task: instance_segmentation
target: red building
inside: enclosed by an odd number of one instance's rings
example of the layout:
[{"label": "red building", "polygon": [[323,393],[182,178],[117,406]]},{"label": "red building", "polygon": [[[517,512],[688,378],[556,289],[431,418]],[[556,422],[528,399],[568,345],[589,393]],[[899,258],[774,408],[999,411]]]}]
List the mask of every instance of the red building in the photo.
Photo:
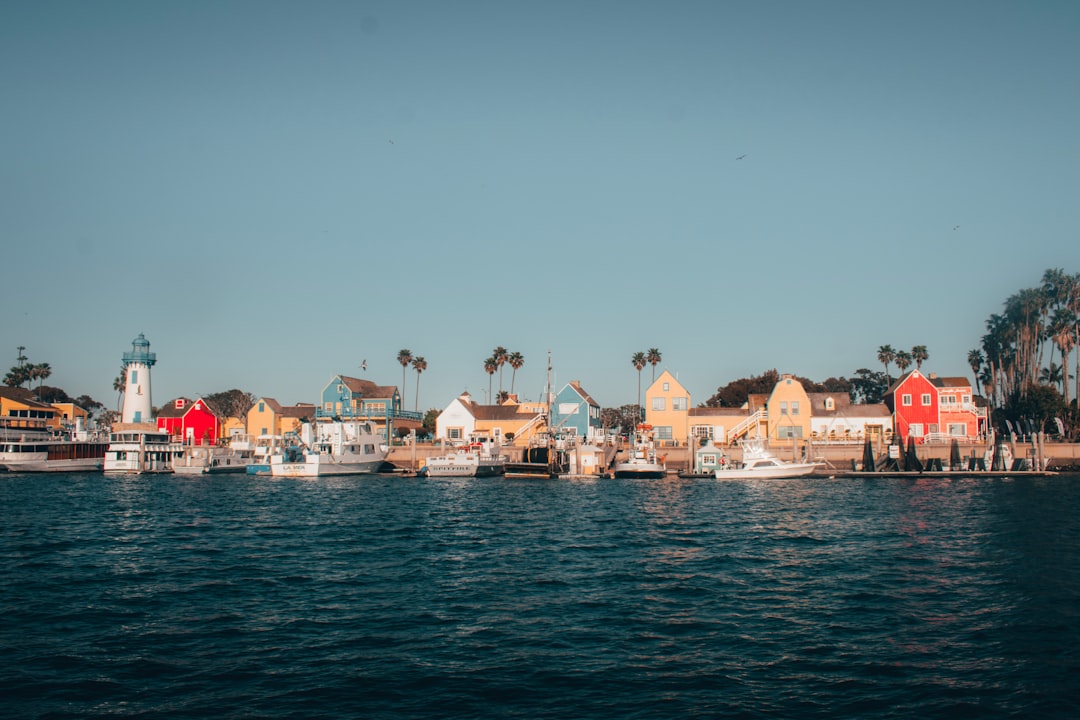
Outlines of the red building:
[{"label": "red building", "polygon": [[939,410],[939,391],[930,378],[924,375],[918,370],[913,370],[899,378],[886,393],[884,401],[894,416],[894,434],[899,434],[906,442],[909,437],[914,438],[917,444],[923,443],[927,435],[941,433]]},{"label": "red building", "polygon": [[939,378],[931,372],[930,380],[939,390],[939,424],[941,431],[950,437],[960,440],[975,440],[985,431],[986,419],[986,409],[975,406],[971,385],[967,378],[959,377]]},{"label": "red building", "polygon": [[157,426],[159,430],[167,431],[174,437],[189,445],[215,445],[220,435],[220,421],[217,416],[201,398],[194,401],[184,398],[177,398],[158,411],[157,418]]}]

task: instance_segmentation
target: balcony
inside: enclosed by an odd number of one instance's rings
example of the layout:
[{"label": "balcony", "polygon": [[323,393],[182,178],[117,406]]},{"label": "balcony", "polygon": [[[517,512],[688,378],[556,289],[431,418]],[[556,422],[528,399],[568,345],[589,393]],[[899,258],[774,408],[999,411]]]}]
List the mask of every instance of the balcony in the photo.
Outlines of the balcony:
[{"label": "balcony", "polygon": [[423,413],[410,411],[388,409],[383,411],[373,411],[363,408],[344,407],[339,409],[330,411],[320,408],[315,410],[315,419],[338,420],[349,420],[383,422],[388,422],[396,420],[406,420],[418,422],[423,422]]}]

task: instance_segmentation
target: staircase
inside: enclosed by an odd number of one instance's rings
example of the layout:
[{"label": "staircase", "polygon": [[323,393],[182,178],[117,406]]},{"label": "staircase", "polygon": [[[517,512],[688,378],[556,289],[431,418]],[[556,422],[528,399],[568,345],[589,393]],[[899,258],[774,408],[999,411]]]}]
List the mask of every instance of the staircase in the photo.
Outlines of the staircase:
[{"label": "staircase", "polygon": [[729,444],[733,443],[739,439],[746,436],[751,428],[757,427],[761,421],[765,419],[766,415],[765,410],[761,409],[741,421],[732,428],[726,439]]}]

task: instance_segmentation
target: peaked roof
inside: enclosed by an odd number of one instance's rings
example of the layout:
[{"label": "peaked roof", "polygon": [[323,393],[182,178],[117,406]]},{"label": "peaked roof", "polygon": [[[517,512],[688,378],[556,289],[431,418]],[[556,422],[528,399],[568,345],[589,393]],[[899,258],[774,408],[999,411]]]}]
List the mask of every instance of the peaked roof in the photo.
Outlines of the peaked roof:
[{"label": "peaked roof", "polygon": [[971,388],[971,382],[965,377],[931,377],[930,379],[931,383],[938,387],[961,388]]},{"label": "peaked roof", "polygon": [[35,399],[32,392],[23,388],[18,387],[0,386],[0,397],[26,404],[30,406],[55,410],[53,406],[49,404],[40,402]]},{"label": "peaked roof", "polygon": [[574,389],[589,405],[599,407],[599,403],[597,403],[581,385],[580,381],[574,380],[567,384]]},{"label": "peaked roof", "polygon": [[370,381],[343,375],[338,375],[342,382],[355,395],[365,398],[374,398],[379,399],[392,398],[398,390],[397,386],[379,386]]}]

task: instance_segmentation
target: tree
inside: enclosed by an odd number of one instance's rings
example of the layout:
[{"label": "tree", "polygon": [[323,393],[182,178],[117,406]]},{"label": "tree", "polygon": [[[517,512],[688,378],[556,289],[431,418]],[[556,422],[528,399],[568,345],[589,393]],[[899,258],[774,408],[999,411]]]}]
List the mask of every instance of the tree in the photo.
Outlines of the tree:
[{"label": "tree", "polygon": [[438,417],[441,413],[441,411],[437,409],[429,409],[424,415],[422,422],[422,432],[427,437],[434,437],[437,431],[437,421]]},{"label": "tree", "polygon": [[884,364],[886,380],[888,384],[891,384],[891,379],[889,375],[889,366],[896,358],[896,352],[891,345],[884,345],[879,347],[878,352],[877,359]]},{"label": "tree", "polygon": [[417,356],[412,359],[412,366],[417,373],[416,384],[416,391],[414,395],[414,411],[418,412],[419,383],[421,373],[427,369],[427,364],[425,358],[422,356]]},{"label": "tree", "polygon": [[46,404],[74,402],[64,390],[56,387],[39,385],[36,395],[38,401]]},{"label": "tree", "polygon": [[52,373],[51,366],[47,363],[39,363],[31,367],[31,372],[32,378],[38,380],[40,389],[45,379],[49,378]]},{"label": "tree", "polygon": [[926,345],[915,345],[912,349],[910,354],[915,363],[917,369],[921,369],[922,362],[928,359],[928,353]]},{"label": "tree", "polygon": [[219,415],[220,419],[224,420],[228,418],[245,419],[248,412],[254,405],[258,399],[254,394],[233,388],[229,390],[206,395],[202,398],[212,410]]},{"label": "tree", "polygon": [[400,349],[397,355],[397,361],[402,365],[403,378],[401,390],[401,400],[402,406],[404,406],[405,400],[404,392],[405,382],[405,373],[413,358],[411,350],[407,349]]},{"label": "tree", "polygon": [[902,377],[907,367],[911,365],[913,359],[910,353],[906,351],[897,351],[895,357],[895,362]]},{"label": "tree", "polygon": [[489,376],[489,390],[488,397],[490,403],[495,404],[492,395],[492,380],[494,374],[498,368],[498,363],[494,357],[490,357],[485,359],[483,364],[484,370]]},{"label": "tree", "polygon": [[656,348],[651,348],[646,351],[646,360],[652,367],[652,382],[655,382],[655,369],[662,359],[661,351]]},{"label": "tree", "polygon": [[508,361],[512,368],[511,395],[514,391],[514,387],[516,376],[516,372],[524,365],[524,357],[522,353],[515,351],[509,354]]},{"label": "tree", "polygon": [[125,392],[126,386],[126,367],[122,365],[118,376],[113,380],[113,388],[118,394],[118,401],[117,410],[119,413],[121,406],[121,401]]},{"label": "tree", "polygon": [[93,418],[96,412],[104,407],[103,403],[98,402],[88,395],[81,395],[74,400],[75,405],[87,411],[87,418]]},{"label": "tree", "polygon": [[746,404],[751,394],[770,394],[781,377],[776,369],[771,369],[758,376],[738,379],[718,388],[716,393],[705,402],[706,407],[726,407],[739,408]]},{"label": "tree", "polygon": [[601,424],[605,430],[611,429],[629,435],[633,433],[639,420],[639,407],[635,405],[625,405],[618,408],[605,408],[601,410],[600,415]]},{"label": "tree", "polygon": [[973,349],[968,352],[967,361],[972,370],[975,377],[976,385],[976,393],[981,396],[982,393],[979,384],[979,373],[984,363],[985,359],[982,353],[979,349]]},{"label": "tree", "polygon": [[855,377],[851,379],[852,389],[851,398],[853,402],[864,404],[876,404],[881,403],[890,384],[888,376],[882,372],[872,371],[866,368],[862,368],[855,371]]},{"label": "tree", "polygon": [[641,417],[641,371],[644,367],[647,361],[646,356],[644,352],[638,351],[633,354],[631,359],[633,367],[637,370],[638,374],[637,408],[638,419]]},{"label": "tree", "polygon": [[509,353],[507,349],[501,346],[499,346],[494,349],[491,357],[495,360],[500,377],[500,382],[499,391],[502,392],[503,384],[503,367],[508,361],[509,357]]}]

